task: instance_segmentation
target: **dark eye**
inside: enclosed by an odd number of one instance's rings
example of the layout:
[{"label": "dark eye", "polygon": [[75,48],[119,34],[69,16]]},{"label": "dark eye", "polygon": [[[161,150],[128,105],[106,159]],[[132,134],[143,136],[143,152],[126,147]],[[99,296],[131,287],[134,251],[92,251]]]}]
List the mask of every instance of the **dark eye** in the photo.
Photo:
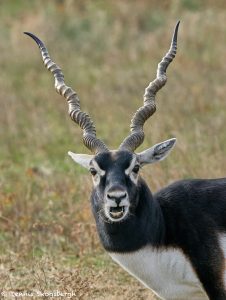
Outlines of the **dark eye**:
[{"label": "dark eye", "polygon": [[90,168],[90,174],[91,172],[92,176],[94,176],[98,173],[97,172],[94,168]]},{"label": "dark eye", "polygon": [[135,165],[133,169],[132,168],[132,172],[137,173],[139,172],[140,166],[139,165]]}]

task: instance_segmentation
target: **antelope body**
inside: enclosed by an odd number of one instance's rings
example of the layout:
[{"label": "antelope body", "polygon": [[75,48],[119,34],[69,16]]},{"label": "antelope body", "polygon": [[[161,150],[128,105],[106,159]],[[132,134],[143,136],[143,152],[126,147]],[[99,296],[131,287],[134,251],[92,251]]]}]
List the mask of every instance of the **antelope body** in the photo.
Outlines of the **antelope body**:
[{"label": "antelope body", "polygon": [[139,174],[139,170],[142,166],[162,160],[167,156],[175,144],[177,139],[173,138],[158,144],[140,153],[134,153],[135,149],[143,142],[144,137],[143,126],[145,122],[155,111],[155,95],[163,86],[166,82],[166,69],[176,55],[178,23],[175,28],[170,49],[158,66],[156,79],[146,88],[144,96],[144,104],[134,115],[131,122],[131,133],[122,143],[118,150],[112,151],[97,137],[95,127],[90,117],[81,110],[78,96],[73,90],[65,85],[62,71],[51,59],[45,46],[37,37],[30,33],[26,33],[34,39],[39,46],[45,66],[54,75],[56,90],[67,99],[71,118],[83,129],[83,142],[95,155],[69,153],[73,160],[91,171],[94,186],[91,197],[92,212],[95,218],[98,233],[103,246],[112,258],[126,270],[149,288],[162,299],[173,300],[205,299],[216,300],[226,300],[226,178],[208,180],[200,179],[179,181],[153,194]]}]

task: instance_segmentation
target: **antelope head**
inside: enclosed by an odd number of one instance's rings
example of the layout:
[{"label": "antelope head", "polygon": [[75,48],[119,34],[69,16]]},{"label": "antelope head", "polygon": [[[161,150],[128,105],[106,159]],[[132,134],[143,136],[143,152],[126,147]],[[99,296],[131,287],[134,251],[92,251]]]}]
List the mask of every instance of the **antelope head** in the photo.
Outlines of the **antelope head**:
[{"label": "antelope head", "polygon": [[155,98],[156,94],[165,84],[167,80],[166,73],[167,68],[174,58],[176,54],[177,46],[177,37],[179,21],[174,30],[171,45],[169,50],[158,65],[156,78],[151,82],[145,90],[143,106],[138,109],[131,120],[130,130],[130,134],[126,137],[117,150],[109,150],[103,141],[96,137],[96,130],[93,122],[89,115],[82,111],[80,107],[80,102],[77,93],[71,88],[66,85],[64,81],[64,76],[60,67],[55,64],[50,57],[47,49],[43,42],[32,33],[26,32],[38,45],[41,53],[44,64],[48,70],[52,73],[55,79],[55,87],[57,92],[61,95],[66,98],[69,108],[69,114],[72,120],[80,126],[83,131],[83,141],[85,146],[94,153],[92,155],[82,154],[68,153],[75,162],[88,169],[92,176],[94,186],[95,196],[93,202],[94,209],[102,214],[102,217],[111,222],[118,222],[124,220],[132,215],[138,204],[137,195],[141,179],[139,175],[139,170],[142,166],[162,160],[167,156],[175,144],[176,139],[172,138],[163,142],[159,143],[144,151],[136,154],[135,151],[142,143],[144,139],[144,133],[143,128],[145,121],[153,115],[156,109]]}]

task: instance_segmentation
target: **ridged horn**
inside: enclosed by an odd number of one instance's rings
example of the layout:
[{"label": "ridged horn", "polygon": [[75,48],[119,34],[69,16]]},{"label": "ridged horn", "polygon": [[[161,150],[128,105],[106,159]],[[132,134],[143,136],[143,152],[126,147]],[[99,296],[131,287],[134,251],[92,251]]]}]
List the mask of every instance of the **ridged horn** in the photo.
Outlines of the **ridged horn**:
[{"label": "ridged horn", "polygon": [[32,38],[36,42],[39,47],[45,67],[54,75],[55,81],[55,85],[56,91],[66,99],[68,103],[69,109],[69,114],[72,120],[76,123],[82,128],[83,132],[83,141],[85,146],[89,149],[96,154],[100,152],[109,151],[107,147],[100,139],[96,138],[96,131],[95,126],[92,120],[89,115],[81,110],[80,106],[80,102],[77,94],[72,88],[67,86],[64,81],[64,76],[61,69],[57,64],[52,61],[50,57],[47,49],[43,42],[37,37],[33,34],[28,32],[23,32]]},{"label": "ridged horn", "polygon": [[180,21],[178,21],[174,30],[171,45],[169,50],[158,65],[156,78],[151,82],[145,90],[144,98],[144,102],[143,106],[138,109],[134,115],[131,121],[130,130],[131,132],[129,136],[127,136],[121,144],[119,148],[128,150],[133,152],[138,147],[143,143],[144,137],[144,133],[143,128],[145,121],[153,115],[156,110],[155,98],[156,94],[165,84],[167,80],[166,73],[167,68],[174,58],[176,54],[177,46],[177,37]]}]

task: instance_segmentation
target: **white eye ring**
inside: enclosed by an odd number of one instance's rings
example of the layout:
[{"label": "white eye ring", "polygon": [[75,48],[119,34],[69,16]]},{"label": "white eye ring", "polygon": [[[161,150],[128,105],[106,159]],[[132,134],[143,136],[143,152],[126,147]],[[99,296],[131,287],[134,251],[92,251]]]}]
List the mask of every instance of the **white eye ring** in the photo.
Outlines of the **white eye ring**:
[{"label": "white eye ring", "polygon": [[136,164],[132,170],[132,172],[136,173],[137,174],[138,173],[140,169],[140,165],[137,164],[137,166]]},{"label": "white eye ring", "polygon": [[92,176],[95,176],[97,173],[96,169],[94,168],[90,168],[90,172]]}]

